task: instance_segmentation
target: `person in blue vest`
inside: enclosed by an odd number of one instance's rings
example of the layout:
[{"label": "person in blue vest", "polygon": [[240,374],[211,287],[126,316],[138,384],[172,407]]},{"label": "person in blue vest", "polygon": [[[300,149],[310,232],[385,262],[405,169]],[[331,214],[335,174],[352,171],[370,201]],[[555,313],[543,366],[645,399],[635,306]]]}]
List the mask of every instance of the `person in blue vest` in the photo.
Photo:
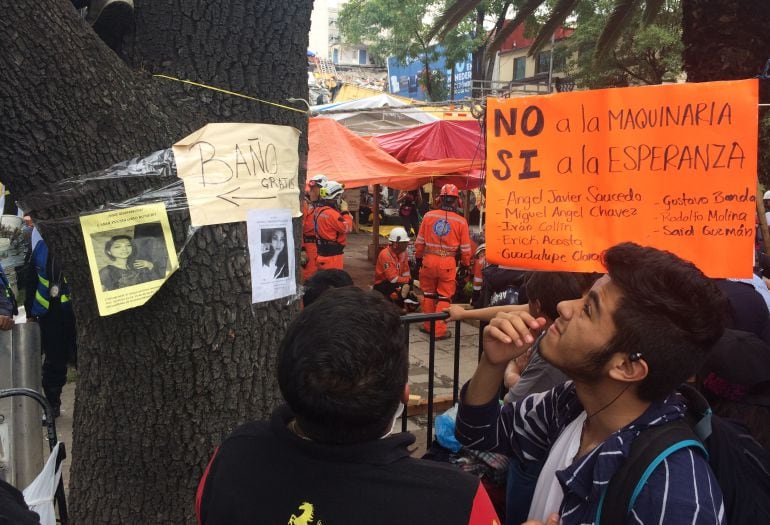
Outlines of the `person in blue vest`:
[{"label": "person in blue vest", "polygon": [[27,282],[25,304],[28,320],[39,322],[41,334],[41,345],[44,358],[42,368],[42,384],[44,393],[56,417],[60,415],[61,395],[62,389],[66,381],[66,374],[68,362],[76,363],[76,338],[75,319],[70,300],[70,291],[62,271],[61,263],[49,251],[45,241],[41,239],[34,245],[31,256]]}]

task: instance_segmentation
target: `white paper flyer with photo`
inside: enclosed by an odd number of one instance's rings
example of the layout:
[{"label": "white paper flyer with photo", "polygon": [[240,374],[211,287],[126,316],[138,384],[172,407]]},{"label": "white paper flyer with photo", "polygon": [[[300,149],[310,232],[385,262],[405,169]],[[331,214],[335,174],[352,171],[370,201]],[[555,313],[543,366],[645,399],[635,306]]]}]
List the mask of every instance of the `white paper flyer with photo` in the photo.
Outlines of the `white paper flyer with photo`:
[{"label": "white paper flyer with photo", "polygon": [[279,299],[296,293],[294,240],[291,209],[254,209],[247,212],[247,226],[252,282],[252,302],[257,303]]}]

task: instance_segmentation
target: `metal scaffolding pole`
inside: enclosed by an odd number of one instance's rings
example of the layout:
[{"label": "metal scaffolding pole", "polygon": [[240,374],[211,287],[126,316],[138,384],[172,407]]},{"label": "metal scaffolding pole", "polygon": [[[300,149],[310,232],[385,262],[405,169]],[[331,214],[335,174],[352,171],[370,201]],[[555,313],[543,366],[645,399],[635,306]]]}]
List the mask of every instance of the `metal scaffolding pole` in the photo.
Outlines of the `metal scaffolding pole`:
[{"label": "metal scaffolding pole", "polygon": [[[45,460],[41,406],[33,399],[26,397],[11,397],[0,400],[0,476],[16,487],[25,487],[34,480],[42,468]],[[41,359],[39,326],[35,323],[16,324],[11,331],[0,331],[0,389],[19,388],[28,388],[37,392],[41,392]]]}]

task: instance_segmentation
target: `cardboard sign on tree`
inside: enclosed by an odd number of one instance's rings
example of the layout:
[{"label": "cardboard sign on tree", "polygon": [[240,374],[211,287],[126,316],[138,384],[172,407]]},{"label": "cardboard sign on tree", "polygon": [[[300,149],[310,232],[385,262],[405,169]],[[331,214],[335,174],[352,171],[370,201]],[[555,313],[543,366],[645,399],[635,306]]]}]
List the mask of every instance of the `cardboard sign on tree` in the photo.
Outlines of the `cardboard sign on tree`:
[{"label": "cardboard sign on tree", "polygon": [[511,99],[489,99],[487,110],[487,260],[501,265],[540,270],[567,271],[602,271],[601,252],[624,240],[668,250],[696,264],[711,277],[751,277],[755,232],[758,96],[757,80],[735,81],[610,89]]}]

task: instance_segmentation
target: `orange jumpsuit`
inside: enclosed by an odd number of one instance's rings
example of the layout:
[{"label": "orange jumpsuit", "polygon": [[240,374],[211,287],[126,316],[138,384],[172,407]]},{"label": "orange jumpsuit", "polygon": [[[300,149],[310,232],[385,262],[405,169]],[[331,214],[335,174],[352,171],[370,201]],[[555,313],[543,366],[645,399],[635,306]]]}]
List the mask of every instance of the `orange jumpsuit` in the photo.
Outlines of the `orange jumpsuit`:
[{"label": "orange jumpsuit", "polygon": [[335,208],[325,205],[320,205],[313,210],[314,229],[317,240],[317,269],[343,269],[344,263],[343,254],[347,233],[352,232],[353,221],[349,212],[339,212]]},{"label": "orange jumpsuit", "polygon": [[411,282],[411,276],[406,249],[401,254],[396,254],[390,245],[381,251],[377,258],[375,272],[375,279],[373,289],[380,292],[388,299],[398,301],[400,297],[391,297],[392,294],[400,290],[402,285]]},{"label": "orange jumpsuit", "polygon": [[[429,211],[424,217],[415,244],[415,257],[423,259],[420,275],[420,286],[424,293],[423,312],[432,313],[448,307],[456,288],[456,257],[459,252],[461,265],[469,266],[471,258],[471,243],[467,221],[455,212],[443,209]],[[443,337],[448,330],[445,321],[436,321],[436,337]],[[423,325],[426,330],[430,330],[430,322]]]},{"label": "orange jumpsuit", "polygon": [[411,275],[406,250],[399,254],[394,253],[390,245],[379,253],[377,260],[375,271],[375,285],[386,281],[391,283],[402,284],[408,283],[411,279]]},{"label": "orange jumpsuit", "polygon": [[306,253],[307,259],[307,263],[303,270],[303,281],[309,279],[317,270],[317,253],[316,238],[314,224],[313,211],[315,207],[314,203],[305,202],[303,222],[303,233],[302,246]]}]

